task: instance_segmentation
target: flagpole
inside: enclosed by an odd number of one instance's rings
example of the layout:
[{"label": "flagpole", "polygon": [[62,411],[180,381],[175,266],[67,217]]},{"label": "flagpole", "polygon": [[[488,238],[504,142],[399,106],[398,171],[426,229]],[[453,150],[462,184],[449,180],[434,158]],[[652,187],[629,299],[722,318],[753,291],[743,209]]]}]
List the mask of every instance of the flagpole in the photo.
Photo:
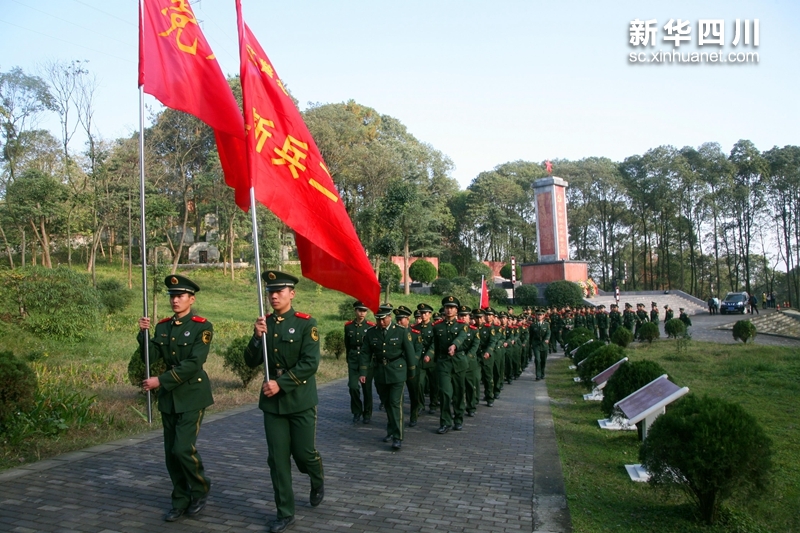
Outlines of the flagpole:
[{"label": "flagpole", "polygon": [[[259,247],[257,219],[256,214],[256,205],[254,187],[250,186],[250,207],[253,239],[258,297],[259,313],[259,317],[265,316],[265,309],[261,273],[261,267]],[[266,334],[263,334],[261,343],[264,362],[265,382],[269,381],[269,375],[267,351],[266,340]]]},{"label": "flagpole", "polygon": [[[140,236],[141,246],[143,315],[141,316],[148,317],[147,287],[147,264],[146,241],[145,210],[145,181],[144,158],[144,97],[143,86],[139,85],[139,123],[140,127],[139,140],[139,168],[140,202],[140,220],[141,232]],[[150,378],[149,335],[149,330],[144,330],[144,341],[143,346],[146,378]],[[147,415],[148,423],[152,425],[152,414],[151,391],[147,389]]]}]

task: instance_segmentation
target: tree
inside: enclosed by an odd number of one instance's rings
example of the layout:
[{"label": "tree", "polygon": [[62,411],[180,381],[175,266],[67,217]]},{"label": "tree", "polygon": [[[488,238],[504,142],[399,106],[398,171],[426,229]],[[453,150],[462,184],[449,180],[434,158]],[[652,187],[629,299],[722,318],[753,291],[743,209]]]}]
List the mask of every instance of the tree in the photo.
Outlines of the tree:
[{"label": "tree", "polygon": [[8,186],[6,197],[8,203],[7,208],[14,219],[23,223],[31,229],[42,249],[43,264],[48,268],[52,268],[52,262],[50,257],[52,228],[59,220],[63,213],[63,204],[67,196],[66,188],[55,178],[38,171],[32,170],[26,172]]},{"label": "tree", "polygon": [[424,259],[417,259],[409,268],[409,275],[412,280],[424,283],[430,283],[437,278],[437,268],[431,263]]}]

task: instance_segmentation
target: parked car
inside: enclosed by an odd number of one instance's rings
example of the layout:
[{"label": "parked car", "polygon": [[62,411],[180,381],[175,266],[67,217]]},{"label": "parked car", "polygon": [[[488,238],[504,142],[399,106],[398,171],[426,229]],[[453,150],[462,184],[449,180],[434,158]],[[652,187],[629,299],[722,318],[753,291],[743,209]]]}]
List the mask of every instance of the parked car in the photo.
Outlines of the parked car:
[{"label": "parked car", "polygon": [[745,313],[748,299],[748,294],[745,292],[728,292],[720,307],[721,314],[732,313],[738,313],[743,314]]}]

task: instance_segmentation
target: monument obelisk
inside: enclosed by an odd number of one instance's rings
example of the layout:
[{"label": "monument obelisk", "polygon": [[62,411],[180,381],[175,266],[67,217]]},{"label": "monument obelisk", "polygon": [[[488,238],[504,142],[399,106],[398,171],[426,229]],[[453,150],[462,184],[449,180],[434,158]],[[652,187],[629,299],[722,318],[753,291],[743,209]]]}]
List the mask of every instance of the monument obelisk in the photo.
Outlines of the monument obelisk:
[{"label": "monument obelisk", "polygon": [[[535,284],[543,296],[546,285],[554,281],[564,280],[575,281],[584,281],[588,279],[588,263],[584,261],[572,261],[569,257],[569,239],[567,219],[566,190],[568,183],[559,177],[551,176],[537,180],[533,183],[537,221],[537,242],[538,262],[522,264],[522,283],[527,284]],[[552,166],[548,160],[547,165],[548,173],[552,172]]]}]

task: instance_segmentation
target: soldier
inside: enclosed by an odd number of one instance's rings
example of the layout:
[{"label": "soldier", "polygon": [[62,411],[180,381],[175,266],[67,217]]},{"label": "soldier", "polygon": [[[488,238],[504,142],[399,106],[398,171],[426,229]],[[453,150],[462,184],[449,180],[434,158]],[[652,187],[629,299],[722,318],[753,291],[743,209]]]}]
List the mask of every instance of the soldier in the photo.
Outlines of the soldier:
[{"label": "soldier", "polygon": [[545,378],[545,370],[546,362],[549,350],[547,346],[550,340],[550,326],[548,322],[544,320],[544,309],[537,309],[536,314],[536,321],[531,326],[530,331],[531,342],[534,353],[534,360],[536,379],[537,381]]},{"label": "soldier", "polygon": [[[435,408],[439,406],[439,395],[438,384],[435,371],[435,363],[433,360],[433,349],[431,348],[427,351],[423,351],[423,347],[430,346],[433,334],[431,316],[433,309],[430,305],[423,303],[417,304],[417,309],[421,314],[421,321],[415,327],[419,332],[421,338],[418,357],[418,385],[420,391],[418,397],[421,403],[420,410],[424,410],[425,406],[424,401],[426,389],[428,389],[429,395],[429,414],[435,414]],[[428,355],[429,359],[425,361],[425,355]]]},{"label": "soldier", "polygon": [[440,426],[437,433],[444,434],[449,430],[452,423],[452,430],[461,430],[463,426],[464,403],[464,382],[467,363],[464,351],[464,346],[467,340],[468,325],[460,323],[456,317],[460,301],[451,295],[442,300],[445,317],[433,324],[433,335],[428,346],[424,346],[425,358],[429,358],[428,349],[433,348],[439,387],[440,403]]},{"label": "soldier", "polygon": [[649,317],[650,321],[656,324],[660,323],[659,322],[659,314],[658,307],[656,302],[651,302],[651,309]]},{"label": "soldier", "polygon": [[607,343],[609,339],[609,325],[610,319],[609,315],[605,311],[605,306],[601,304],[599,307],[598,313],[595,316],[597,326],[598,334],[598,339],[603,342]]},{"label": "soldier", "polygon": [[[204,368],[213,334],[212,324],[206,319],[194,314],[192,309],[199,286],[184,276],[170,274],[165,280],[173,315],[162,320],[156,325],[154,337],[149,340],[148,348],[151,362],[163,359],[167,369],[163,374],[145,379],[142,384],[144,391],[157,390],[158,406],[162,419],[166,467],[173,485],[171,497],[172,508],[163,519],[171,523],[185,515],[196,516],[206,505],[211,483],[205,475],[202,461],[196,449],[196,442],[205,409],[214,403],[210,383]],[[138,322],[140,329],[138,340],[144,362],[144,340],[149,336],[144,332],[150,329],[150,318],[142,317]]]},{"label": "soldier", "polygon": [[[378,322],[377,326],[369,330],[365,336],[362,352],[362,366],[372,367],[377,390],[385,407],[387,418],[387,434],[383,441],[392,443],[392,450],[400,450],[403,437],[403,413],[402,402],[404,385],[408,378],[413,376],[415,369],[412,369],[415,357],[411,332],[399,325],[392,323],[392,306],[388,303],[380,306],[378,311],[375,315]],[[362,383],[366,380],[365,372],[361,377]]]},{"label": "soldier", "polygon": [[620,327],[622,327],[622,316],[620,312],[617,304],[611,304],[611,310],[609,314],[609,339],[613,338],[614,332]]},{"label": "soldier", "polygon": [[690,318],[683,308],[679,308],[679,318],[686,326],[688,330],[688,326],[692,326],[692,322]]},{"label": "soldier", "polygon": [[635,321],[634,338],[639,339],[639,330],[642,324],[649,322],[649,317],[643,303],[637,303],[637,310],[635,314]]},{"label": "soldier", "polygon": [[507,384],[511,384],[516,375],[519,364],[519,351],[518,328],[516,319],[513,315],[509,315],[506,331],[507,331],[508,346],[506,351],[504,376]]},{"label": "soldier", "polygon": [[[351,400],[350,404],[354,424],[363,418],[363,424],[370,424],[373,407],[372,388],[373,375],[370,368],[360,369],[360,357],[364,335],[369,328],[375,326],[375,323],[365,320],[368,308],[360,301],[356,301],[353,305],[356,316],[355,320],[347,322],[344,327],[346,355],[348,370],[348,386]],[[367,370],[366,381],[363,385],[359,379],[362,370]]]},{"label": "soldier", "polygon": [[507,350],[509,345],[507,335],[507,330],[508,318],[505,312],[502,311],[495,316],[495,323],[497,327],[498,342],[496,343],[494,356],[493,379],[494,388],[493,399],[498,399],[504,383],[505,361],[507,354]]},{"label": "soldier", "polygon": [[494,322],[495,312],[490,306],[484,313],[484,322],[480,328],[481,345],[478,353],[481,354],[481,378],[484,388],[484,401],[486,401],[488,407],[492,407],[494,400],[494,378],[493,374],[494,362],[493,360],[495,347],[498,338],[497,331],[497,327]]},{"label": "soldier", "polygon": [[665,323],[674,318],[674,312],[670,307],[668,304],[664,306],[665,311],[665,315],[664,320]]},{"label": "soldier", "polygon": [[268,462],[277,510],[277,519],[270,523],[270,532],[277,533],[284,531],[295,522],[295,505],[290,458],[293,458],[300,472],[309,475],[311,488],[309,499],[311,506],[317,507],[324,499],[324,478],[321,457],[315,446],[318,398],[315,375],[320,361],[319,333],[316,320],[309,315],[295,311],[292,306],[298,278],[282,271],[268,270],[262,274],[273,312],[255,321],[254,334],[244,352],[245,362],[252,368],[264,364],[264,342],[266,347],[269,380],[263,383],[258,406],[264,413],[264,424],[268,450]]},{"label": "soldier", "polygon": [[551,342],[548,344],[550,353],[556,353],[558,345],[560,345],[562,350],[564,349],[564,344],[562,336],[563,320],[562,316],[555,307],[551,307],[550,310],[549,315],[545,315],[549,320],[551,328]]},{"label": "soldier", "polygon": [[576,310],[574,317],[574,328],[585,328],[587,327],[585,314],[584,309],[581,307]]},{"label": "soldier", "polygon": [[469,324],[468,339],[464,345],[464,350],[466,354],[468,366],[465,375],[465,412],[468,417],[473,417],[476,411],[477,406],[480,393],[480,364],[478,360],[480,356],[478,353],[481,343],[480,330],[476,324],[484,314],[479,308],[473,311],[467,306],[463,305],[459,307],[458,315],[461,322]]},{"label": "soldier", "polygon": [[623,314],[623,326],[633,333],[634,330],[634,325],[636,320],[636,316],[630,303],[625,303],[625,306]]},{"label": "soldier", "polygon": [[409,376],[406,380],[406,387],[408,392],[410,403],[410,408],[409,427],[415,427],[418,422],[418,415],[421,408],[421,402],[424,401],[424,397],[420,400],[419,393],[420,395],[417,371],[420,351],[417,347],[421,348],[421,336],[419,330],[409,326],[410,318],[412,312],[408,307],[400,305],[394,312],[396,323],[400,326],[407,329],[411,332],[411,339],[414,350],[414,356],[410,370],[414,372],[412,376],[410,371]]}]

